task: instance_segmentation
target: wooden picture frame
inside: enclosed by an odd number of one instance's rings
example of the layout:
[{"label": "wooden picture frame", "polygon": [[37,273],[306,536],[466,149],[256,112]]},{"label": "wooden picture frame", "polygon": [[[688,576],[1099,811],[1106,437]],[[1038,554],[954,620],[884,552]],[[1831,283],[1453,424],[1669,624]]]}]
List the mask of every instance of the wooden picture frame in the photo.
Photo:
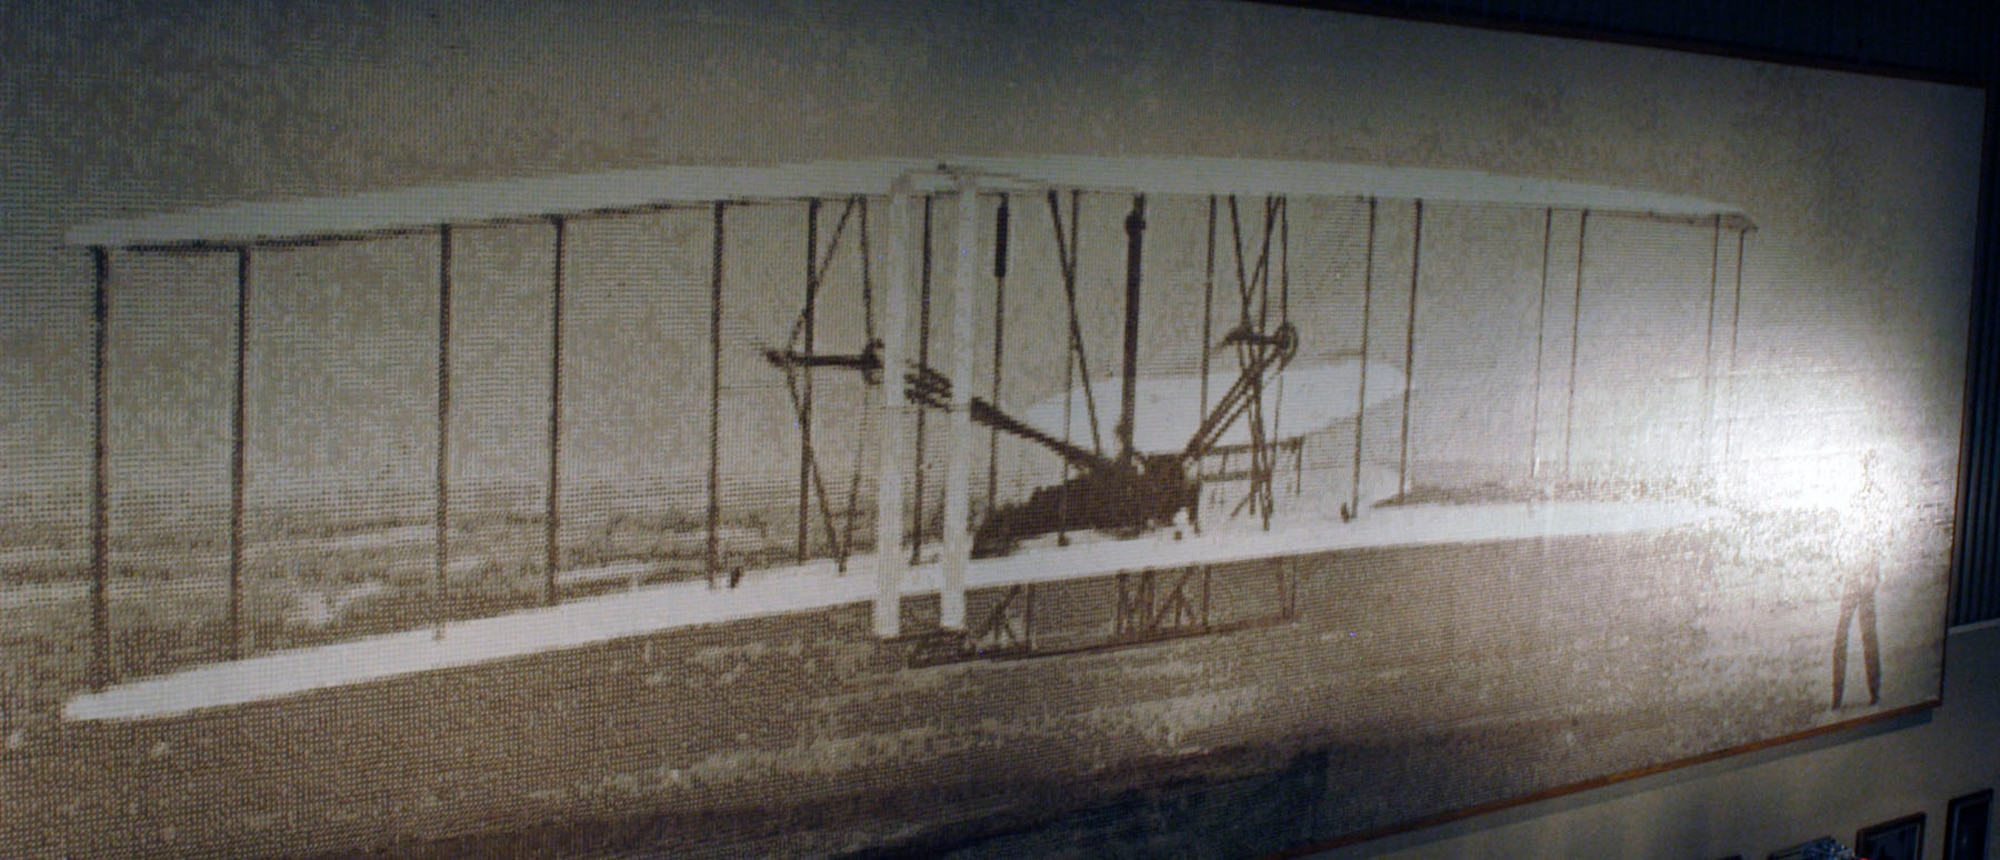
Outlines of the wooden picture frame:
[{"label": "wooden picture frame", "polygon": [[1926,817],[1925,813],[1917,813],[1860,829],[1856,835],[1854,849],[1857,856],[1869,860],[1922,860],[1922,854]]},{"label": "wooden picture frame", "polygon": [[1944,838],[1944,860],[1986,860],[1989,852],[1989,836],[1991,828],[1991,810],[1994,794],[1992,788],[1952,799],[1947,808]]}]

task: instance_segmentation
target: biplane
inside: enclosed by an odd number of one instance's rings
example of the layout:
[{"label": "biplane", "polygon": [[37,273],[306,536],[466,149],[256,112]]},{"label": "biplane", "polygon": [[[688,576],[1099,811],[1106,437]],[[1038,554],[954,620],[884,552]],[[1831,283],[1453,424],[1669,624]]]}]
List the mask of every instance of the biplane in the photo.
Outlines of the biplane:
[{"label": "biplane", "polygon": [[[1546,485],[1553,461],[1569,472],[1577,442],[1579,334],[1593,219],[1663,225],[1706,242],[1707,348],[1692,374],[1698,413],[1712,415],[1731,320],[1720,313],[1739,293],[1748,216],[1730,205],[1633,189],[1464,171],[1218,159],[968,157],[742,168],[698,167],[532,178],[231,206],[78,226],[66,237],[94,260],[96,405],[91,570],[95,654],[107,648],[105,342],[116,323],[106,296],[123,259],[164,253],[233,256],[236,306],[230,429],[229,661],[121,684],[100,656],[93,690],[70,702],[69,717],[132,719],[733,619],[872,601],[874,634],[905,639],[904,597],[938,594],[938,625],[959,655],[1034,652],[1034,584],[1116,577],[1108,641],[1124,643],[1216,630],[1205,583],[1212,567],[1362,548],[1644,531],[1685,525],[1716,513],[1696,500],[1557,500],[1545,492],[1432,503],[1413,474],[1412,397],[1437,373],[1490,378],[1419,357],[1426,245],[1426,206],[1509,213],[1541,253],[1512,269],[1540,272],[1526,445],[1491,443],[1514,485]],[[453,353],[455,245],[482,226],[547,240],[548,328],[511,336],[547,339],[540,562],[546,607],[311,648],[244,654],[239,647],[245,562],[246,409],[254,259],[273,250],[386,241],[433,243],[436,318],[432,589],[453,588]],[[645,589],[564,599],[564,529],[570,424],[590,418],[565,409],[566,362],[592,334],[565,326],[583,224],[679,217],[669,252],[691,273],[673,300],[694,359],[633,395],[708,414],[629,444],[670,450],[697,550]],[[1442,327],[1442,354],[1486,342],[1477,318]],[[1295,608],[1297,566],[1277,565],[1278,619]],[[1701,420],[1684,448],[1710,450],[1712,420]],[[1575,268],[1563,303],[1558,253],[1574,254]],[[968,624],[968,591],[990,595]],[[1476,427],[1442,438],[1464,449]],[[746,546],[741,522],[764,524]],[[1545,387],[1544,368],[1568,368]]]}]

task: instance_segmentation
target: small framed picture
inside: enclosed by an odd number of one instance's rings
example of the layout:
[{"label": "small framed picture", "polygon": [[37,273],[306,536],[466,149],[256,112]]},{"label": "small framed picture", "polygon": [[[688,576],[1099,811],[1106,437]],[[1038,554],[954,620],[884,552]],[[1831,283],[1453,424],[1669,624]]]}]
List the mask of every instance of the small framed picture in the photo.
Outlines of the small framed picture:
[{"label": "small framed picture", "polygon": [[1989,789],[1951,800],[1948,807],[1944,848],[1944,860],[1986,860],[1991,809],[1994,792]]},{"label": "small framed picture", "polygon": [[1826,860],[1839,857],[1846,849],[1830,836],[1825,836],[1772,852],[1768,855],[1767,860]]},{"label": "small framed picture", "polygon": [[1919,813],[1864,828],[1857,833],[1855,847],[1856,856],[1870,860],[1921,860],[1925,815]]}]

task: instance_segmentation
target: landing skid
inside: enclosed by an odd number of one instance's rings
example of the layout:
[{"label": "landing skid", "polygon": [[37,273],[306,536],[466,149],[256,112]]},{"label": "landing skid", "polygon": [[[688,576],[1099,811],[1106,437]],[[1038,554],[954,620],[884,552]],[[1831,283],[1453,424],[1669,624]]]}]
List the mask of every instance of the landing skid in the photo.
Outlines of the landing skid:
[{"label": "landing skid", "polygon": [[965,631],[936,628],[888,640],[885,644],[903,651],[908,666],[923,667],[983,660],[1023,659],[1108,651],[1290,623],[1297,619],[1300,573],[1297,561],[1287,561],[1270,574],[1270,587],[1275,590],[1275,610],[1258,615],[1217,622],[1213,598],[1214,566],[1198,565],[1162,570],[1150,569],[1116,574],[1108,629],[1095,638],[1080,642],[1070,639],[1055,646],[1037,638],[1034,585],[1013,585]]}]

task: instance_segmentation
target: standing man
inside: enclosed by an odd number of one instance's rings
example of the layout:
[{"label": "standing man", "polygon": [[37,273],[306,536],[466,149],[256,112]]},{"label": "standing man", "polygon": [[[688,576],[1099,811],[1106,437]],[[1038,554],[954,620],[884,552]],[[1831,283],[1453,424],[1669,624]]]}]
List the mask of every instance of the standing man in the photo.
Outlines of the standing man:
[{"label": "standing man", "polygon": [[1832,707],[1838,709],[1842,705],[1846,676],[1850,621],[1859,621],[1870,706],[1879,703],[1881,670],[1876,600],[1876,591],[1880,582],[1880,556],[1893,531],[1884,527],[1894,521],[1892,513],[1886,509],[1886,500],[1875,480],[1877,453],[1871,449],[1862,458],[1862,487],[1856,498],[1849,526],[1838,539],[1845,550],[1837,554],[1843,581],[1838,624],[1834,643]]}]

